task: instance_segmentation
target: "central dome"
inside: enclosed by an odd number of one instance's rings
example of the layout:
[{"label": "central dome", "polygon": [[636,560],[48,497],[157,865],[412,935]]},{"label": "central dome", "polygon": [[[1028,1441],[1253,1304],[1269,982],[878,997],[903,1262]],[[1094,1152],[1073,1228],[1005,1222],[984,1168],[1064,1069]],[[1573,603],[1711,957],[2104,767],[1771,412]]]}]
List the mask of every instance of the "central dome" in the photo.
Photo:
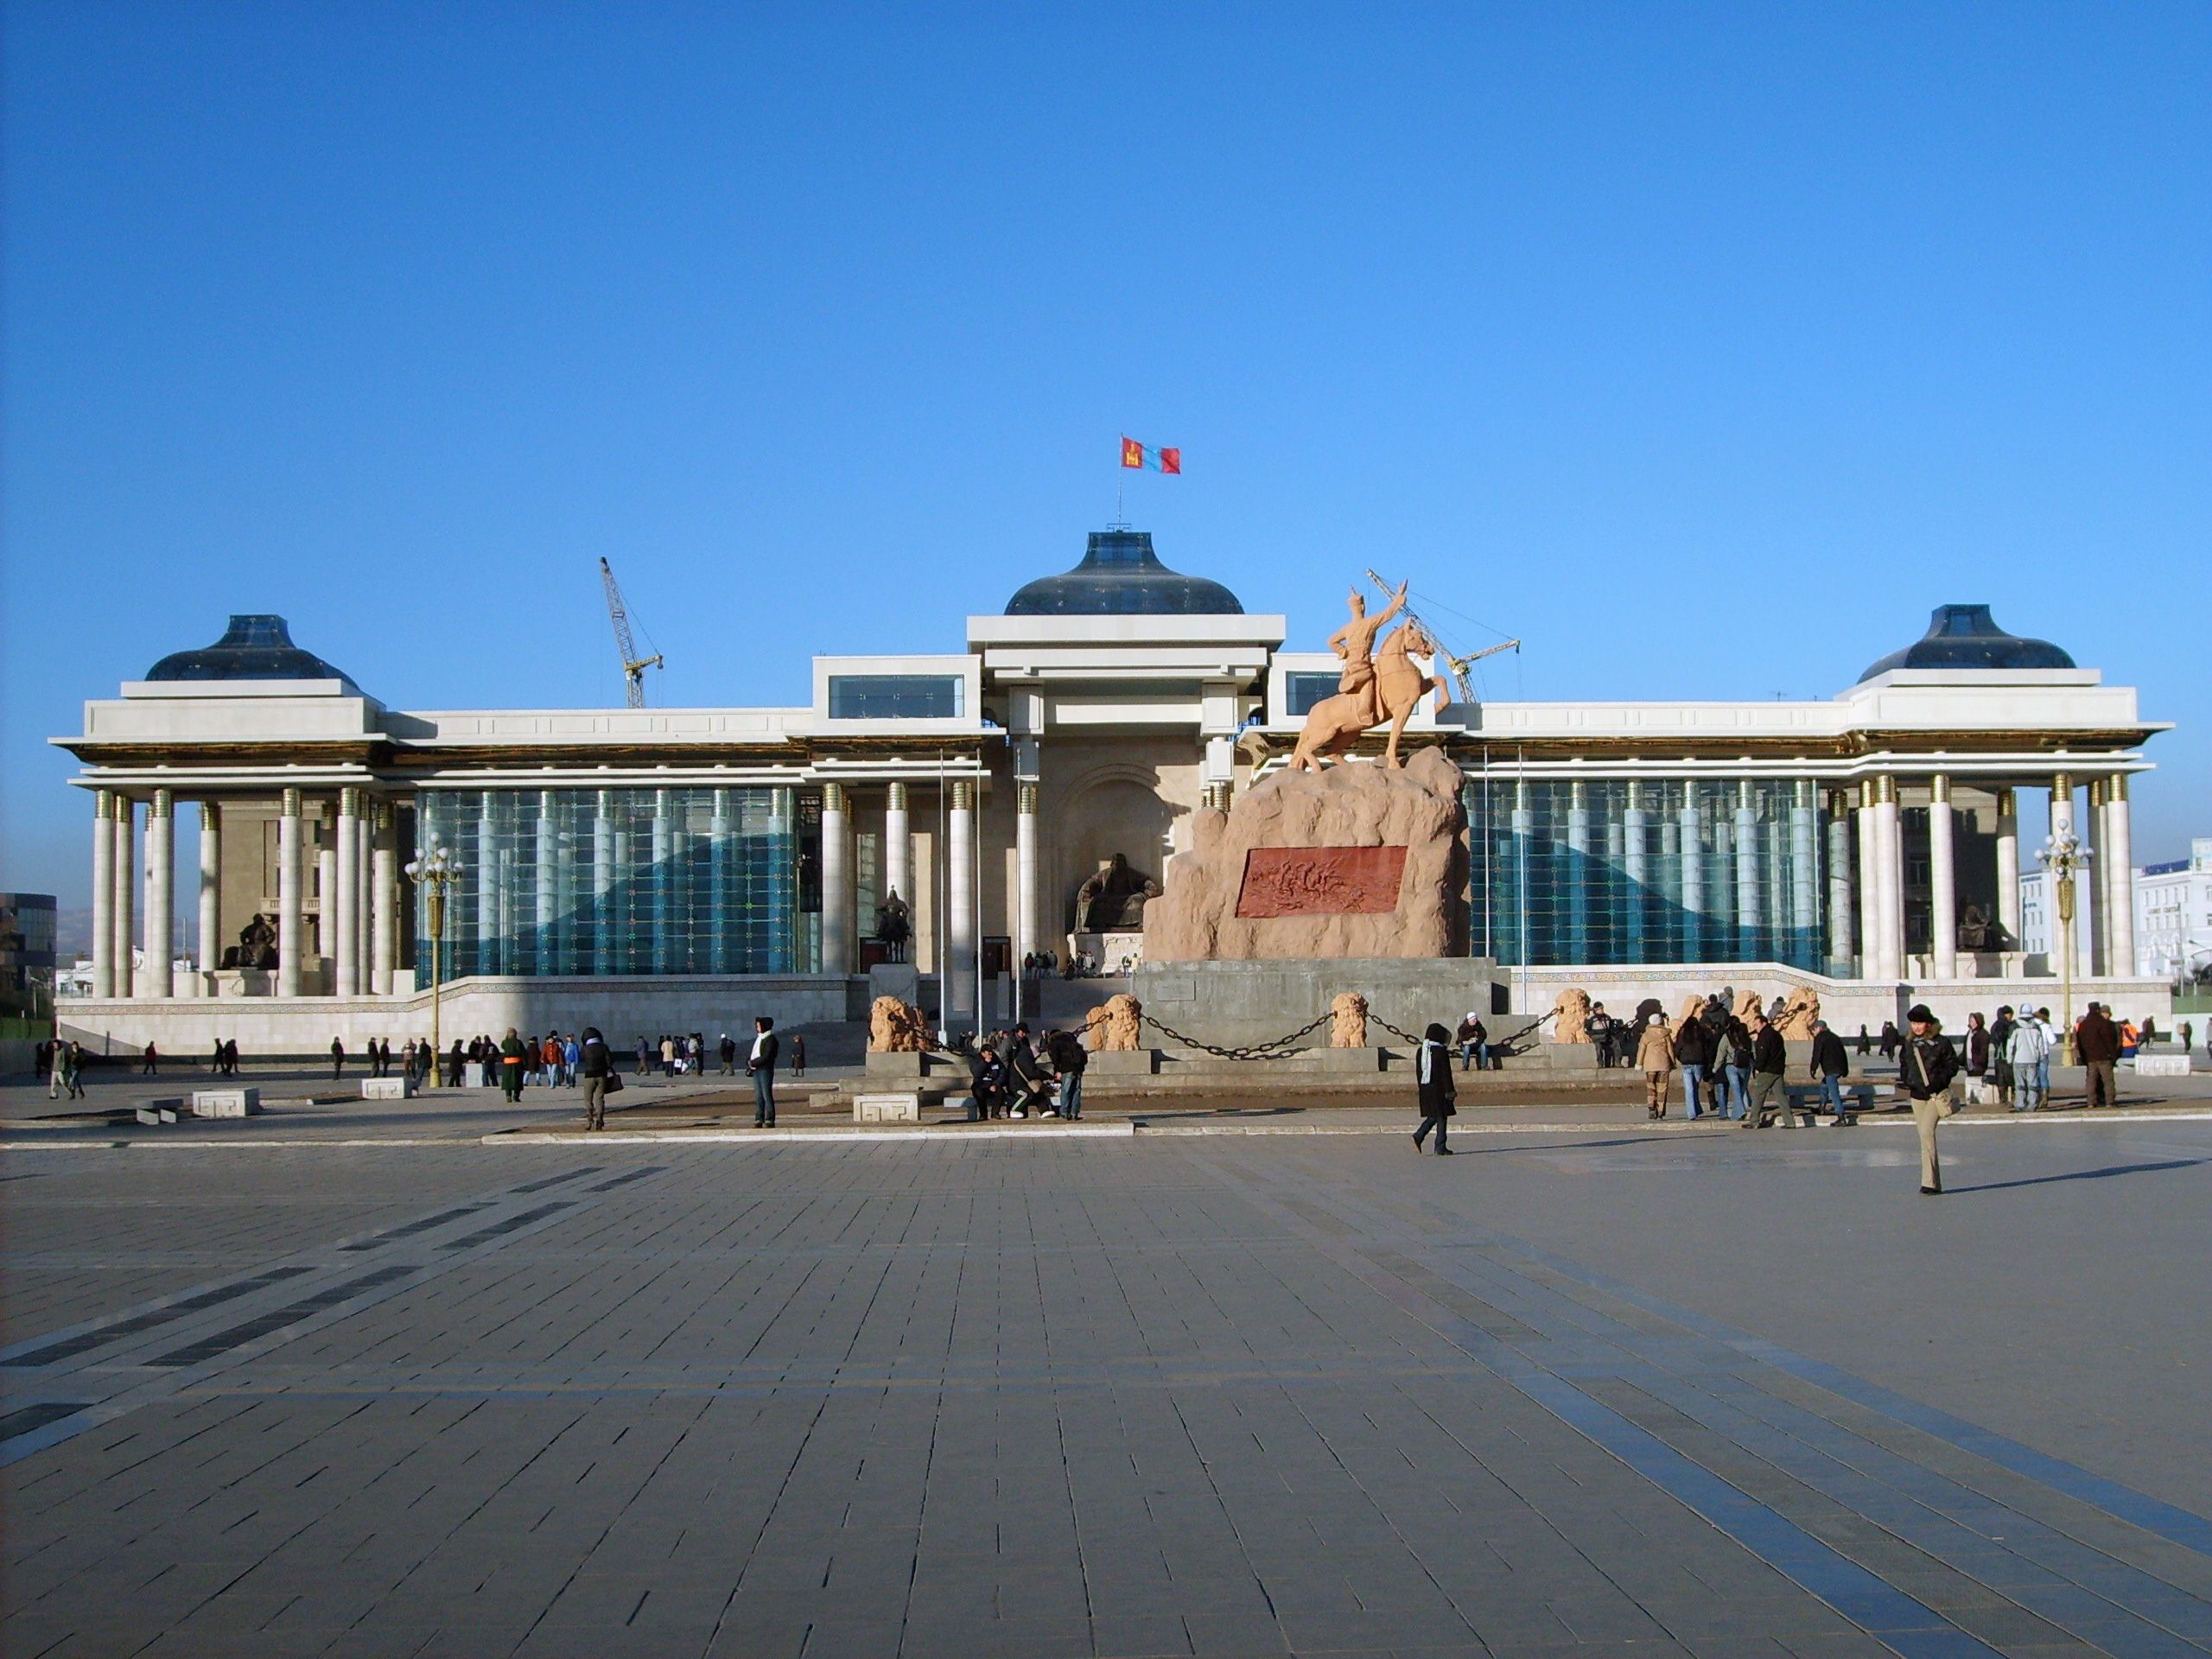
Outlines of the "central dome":
[{"label": "central dome", "polygon": [[1084,561],[1067,573],[1033,580],[1020,588],[1005,607],[1007,615],[1241,614],[1243,608],[1234,594],[1218,582],[1175,573],[1160,563],[1154,551],[1150,532],[1111,530],[1090,533]]}]

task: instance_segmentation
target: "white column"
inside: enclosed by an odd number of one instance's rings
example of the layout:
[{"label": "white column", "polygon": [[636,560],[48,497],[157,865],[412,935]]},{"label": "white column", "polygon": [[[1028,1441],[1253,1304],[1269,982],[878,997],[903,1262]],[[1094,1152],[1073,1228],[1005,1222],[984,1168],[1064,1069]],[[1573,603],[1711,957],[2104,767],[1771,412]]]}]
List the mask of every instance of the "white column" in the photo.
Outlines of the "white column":
[{"label": "white column", "polygon": [[360,793],[349,786],[340,791],[336,825],[334,880],[327,876],[323,893],[327,948],[334,960],[334,995],[349,998],[359,995],[359,950],[360,917],[358,910],[361,854]]},{"label": "white column", "polygon": [[97,790],[93,794],[95,810],[92,840],[92,995],[102,999],[114,995],[115,964],[113,918],[115,891],[115,817],[116,798],[111,791]]},{"label": "white column", "polygon": [[1799,957],[1812,961],[1823,961],[1820,948],[1819,834],[1817,821],[1817,787],[1810,779],[1796,782],[1789,818],[1789,912],[1792,949]]},{"label": "white column", "polygon": [[1627,882],[1624,953],[1628,963],[1641,963],[1646,960],[1645,918],[1647,899],[1645,889],[1649,876],[1648,848],[1648,815],[1643,803],[1643,784],[1632,779],[1626,784],[1623,823],[1623,866]]},{"label": "white column", "polygon": [[171,790],[156,788],[149,804],[146,837],[145,873],[146,899],[143,936],[145,972],[135,988],[139,997],[166,1000],[173,995],[174,931],[174,798]]},{"label": "white column", "polygon": [[393,995],[393,979],[398,967],[400,931],[399,872],[396,812],[391,802],[374,801],[370,829],[372,837],[373,935],[370,987],[374,995]]},{"label": "white column", "polygon": [[821,834],[822,935],[821,972],[842,976],[853,971],[852,929],[855,904],[849,805],[845,786],[834,781],[823,784]]},{"label": "white column", "polygon": [[2107,793],[2105,849],[2107,874],[2107,971],[2117,976],[2133,976],[2137,971],[2134,931],[2134,886],[2132,862],[2132,827],[2127,776],[2116,772],[2108,781]]},{"label": "white column", "polygon": [[2111,972],[2106,951],[2107,936],[2107,849],[2106,843],[2106,786],[2103,779],[2092,779],[2088,785],[2084,840],[2091,854],[2086,880],[2079,884],[2081,901],[2077,908],[2082,941],[2077,963],[2088,976],[2101,976]]},{"label": "white column", "polygon": [[1996,791],[1996,820],[1997,920],[2002,931],[2000,948],[2012,952],[2021,950],[2022,914],[2017,791],[2008,785]]},{"label": "white column", "polygon": [[1017,783],[1016,844],[1017,894],[1014,919],[1015,983],[1020,986],[1021,963],[1040,948],[1041,927],[1038,832],[1039,786],[1033,780]]},{"label": "white column", "polygon": [[358,825],[356,856],[353,864],[353,880],[348,891],[352,902],[354,971],[358,994],[373,994],[377,988],[371,974],[375,926],[372,861],[376,832],[375,804],[365,790],[355,789]]},{"label": "white column", "polygon": [[1586,782],[1576,779],[1570,783],[1568,807],[1566,815],[1566,842],[1569,854],[1566,901],[1567,937],[1564,951],[1567,959],[1579,964],[1590,961],[1588,931],[1591,824]]},{"label": "white column", "polygon": [[557,803],[555,791],[547,790],[537,792],[534,827],[534,969],[540,976],[562,973],[557,881],[560,856],[557,824]]},{"label": "white column", "polygon": [[220,935],[221,836],[219,806],[213,800],[202,800],[199,806],[199,881],[197,897],[198,965],[202,973],[213,971],[220,966],[223,949]]},{"label": "white column", "polygon": [[1713,942],[1705,937],[1704,915],[1707,902],[1701,810],[1696,803],[1696,782],[1685,783],[1685,803],[1678,812],[1680,842],[1681,903],[1684,927],[1684,961],[1690,963],[1706,960]]},{"label": "white column", "polygon": [[283,791],[278,845],[278,944],[277,992],[282,996],[299,996],[302,982],[302,961],[305,952],[304,903],[304,840],[301,791],[295,787]]},{"label": "white column", "polygon": [[1904,964],[1902,893],[1902,843],[1897,790],[1895,776],[1884,774],[1875,779],[1876,797],[1874,810],[1877,843],[1874,874],[1878,920],[1877,979],[1892,983],[1903,977]]},{"label": "white column", "polygon": [[613,793],[603,789],[597,793],[593,836],[594,925],[592,930],[594,973],[605,976],[615,971],[616,923],[615,908],[616,853]]},{"label": "white column", "polygon": [[1827,825],[1827,961],[1844,969],[1845,976],[1857,976],[1859,942],[1856,930],[1855,867],[1852,833],[1853,798],[1848,791],[1837,790],[1829,796],[1829,816]]},{"label": "white column", "polygon": [[[2075,921],[2070,925],[2062,923],[2058,916],[2056,880],[2047,874],[2044,891],[2050,944],[2050,972],[2056,977],[2063,966],[2061,952],[2069,950],[2073,969],[2079,972],[2085,968],[2079,945],[2081,906],[2079,888],[2087,884],[2077,881]],[[2050,788],[2049,804],[2050,833],[2055,838],[2063,832],[2075,834],[2074,782],[2069,773],[2055,774]]]},{"label": "white column", "polygon": [[1938,773],[1930,778],[1929,827],[1932,969],[1937,981],[1956,980],[1958,974],[1957,952],[1958,919],[1955,867],[1955,824],[1948,775]]},{"label": "white column", "polygon": [[130,797],[118,795],[115,831],[114,902],[111,925],[114,958],[114,995],[126,998],[134,995],[137,980],[134,961],[136,934],[137,804]]},{"label": "white column", "polygon": [[317,955],[329,961],[329,973],[321,984],[318,994],[329,995],[334,991],[338,963],[335,912],[339,871],[334,831],[334,816],[325,821],[327,839],[318,847],[316,857],[316,886],[321,898],[318,924]]},{"label": "white column", "polygon": [[652,971],[665,975],[674,970],[673,904],[674,857],[674,810],[671,790],[656,790],[651,830],[651,909]]},{"label": "white column", "polygon": [[964,779],[951,783],[948,817],[948,896],[946,988],[944,1001],[949,1027],[956,1011],[972,1020],[976,1013],[976,965],[975,884],[975,784]]},{"label": "white column", "polygon": [[715,974],[731,973],[731,936],[733,923],[729,898],[734,851],[732,790],[718,787],[712,793],[709,829],[709,875],[710,924],[709,970]]},{"label": "white column", "polygon": [[1876,877],[1879,837],[1874,810],[1876,793],[1872,779],[1862,779],[1858,785],[1856,822],[1859,930],[1859,976],[1869,982],[1878,978],[1880,909]]},{"label": "white column", "polygon": [[[493,810],[494,792],[486,789],[480,798],[476,857],[467,876],[474,886],[476,919],[474,972],[487,976],[503,975],[507,969],[499,915],[499,902],[502,896],[497,826]],[[459,969],[461,952],[455,951],[454,969]]]},{"label": "white column", "polygon": [[[907,784],[895,780],[888,785],[885,825],[885,880],[887,893],[894,893],[909,906],[910,916],[915,912],[917,899],[914,886]],[[910,960],[916,954],[910,950]]]},{"label": "white column", "polygon": [[1738,959],[1750,960],[1774,953],[1762,949],[1764,904],[1758,818],[1754,784],[1746,779],[1738,783],[1738,798],[1734,812],[1735,904]]}]

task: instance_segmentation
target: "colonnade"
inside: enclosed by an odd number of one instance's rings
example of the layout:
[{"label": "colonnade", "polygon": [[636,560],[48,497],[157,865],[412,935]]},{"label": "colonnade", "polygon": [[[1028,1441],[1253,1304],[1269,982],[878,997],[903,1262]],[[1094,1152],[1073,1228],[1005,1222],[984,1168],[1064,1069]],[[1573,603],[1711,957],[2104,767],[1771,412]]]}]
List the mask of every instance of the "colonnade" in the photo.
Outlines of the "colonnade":
[{"label": "colonnade", "polygon": [[[1857,938],[1860,977],[1884,982],[1908,978],[1904,913],[1904,868],[1899,775],[1886,773],[1867,779],[1837,799],[1831,829],[1831,926],[1836,938]],[[2075,962],[2075,970],[2095,977],[2134,973],[2132,840],[2126,774],[2114,773],[2089,781],[2087,835],[2076,819],[2074,776],[2059,772],[2050,783],[2050,830],[2074,833],[2094,854],[2082,886],[2089,960]],[[1930,929],[1929,976],[1937,981],[1955,979],[1959,970],[1955,810],[1950,775],[1928,774]],[[1995,790],[1996,921],[2006,938],[2018,941],[2023,926],[2018,790],[2007,785]],[[1835,881],[1844,864],[1840,831],[1847,810],[1855,811],[1858,844],[1856,897]]]},{"label": "colonnade", "polygon": [[[160,786],[144,795],[143,906],[141,909],[139,799],[119,791],[94,791],[92,985],[93,996],[163,1000],[180,994],[174,969],[175,792]],[[321,909],[317,954],[332,959],[331,992],[344,997],[388,993],[401,952],[400,891],[396,820],[392,806],[353,786],[334,797],[334,833],[318,857]],[[308,950],[305,792],[296,787],[282,792],[278,819],[276,993],[302,995]],[[227,944],[222,925],[223,810],[219,802],[202,799],[197,852],[196,957],[202,970],[218,966]],[[134,963],[134,946],[143,952],[143,966]]]}]

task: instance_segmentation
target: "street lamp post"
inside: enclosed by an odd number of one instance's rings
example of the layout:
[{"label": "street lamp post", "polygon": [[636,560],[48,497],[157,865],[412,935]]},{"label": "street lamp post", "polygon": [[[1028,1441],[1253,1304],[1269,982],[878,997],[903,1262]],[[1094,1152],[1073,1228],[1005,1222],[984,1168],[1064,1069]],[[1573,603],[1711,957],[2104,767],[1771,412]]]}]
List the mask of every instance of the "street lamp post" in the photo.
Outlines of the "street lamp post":
[{"label": "street lamp post", "polygon": [[2070,1066],[2076,1063],[2071,1007],[2071,981],[2074,955],[2074,919],[2076,876],[2085,868],[2092,855],[2068,827],[2055,828],[2037,855],[2051,877],[2058,925],[2062,985],[2062,1064]]},{"label": "street lamp post", "polygon": [[408,863],[405,872],[424,893],[430,942],[432,983],[429,1080],[432,1087],[439,1086],[442,1058],[440,1023],[442,938],[448,888],[460,881],[463,871],[460,860],[451,850],[433,841],[426,855]]}]

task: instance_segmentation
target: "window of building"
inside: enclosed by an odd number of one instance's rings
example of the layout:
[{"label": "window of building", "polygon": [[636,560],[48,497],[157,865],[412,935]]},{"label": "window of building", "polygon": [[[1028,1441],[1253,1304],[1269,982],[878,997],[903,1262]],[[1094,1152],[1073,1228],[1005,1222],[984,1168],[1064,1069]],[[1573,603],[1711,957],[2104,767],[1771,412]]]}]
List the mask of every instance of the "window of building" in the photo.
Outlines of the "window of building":
[{"label": "window of building", "polygon": [[873,720],[893,719],[959,718],[964,716],[964,679],[957,675],[832,675],[829,680],[829,713],[831,719]]},{"label": "window of building", "polygon": [[1324,671],[1287,671],[1284,676],[1284,705],[1280,717],[1283,719],[1302,719],[1319,702],[1336,694],[1339,681],[1338,673]]}]

